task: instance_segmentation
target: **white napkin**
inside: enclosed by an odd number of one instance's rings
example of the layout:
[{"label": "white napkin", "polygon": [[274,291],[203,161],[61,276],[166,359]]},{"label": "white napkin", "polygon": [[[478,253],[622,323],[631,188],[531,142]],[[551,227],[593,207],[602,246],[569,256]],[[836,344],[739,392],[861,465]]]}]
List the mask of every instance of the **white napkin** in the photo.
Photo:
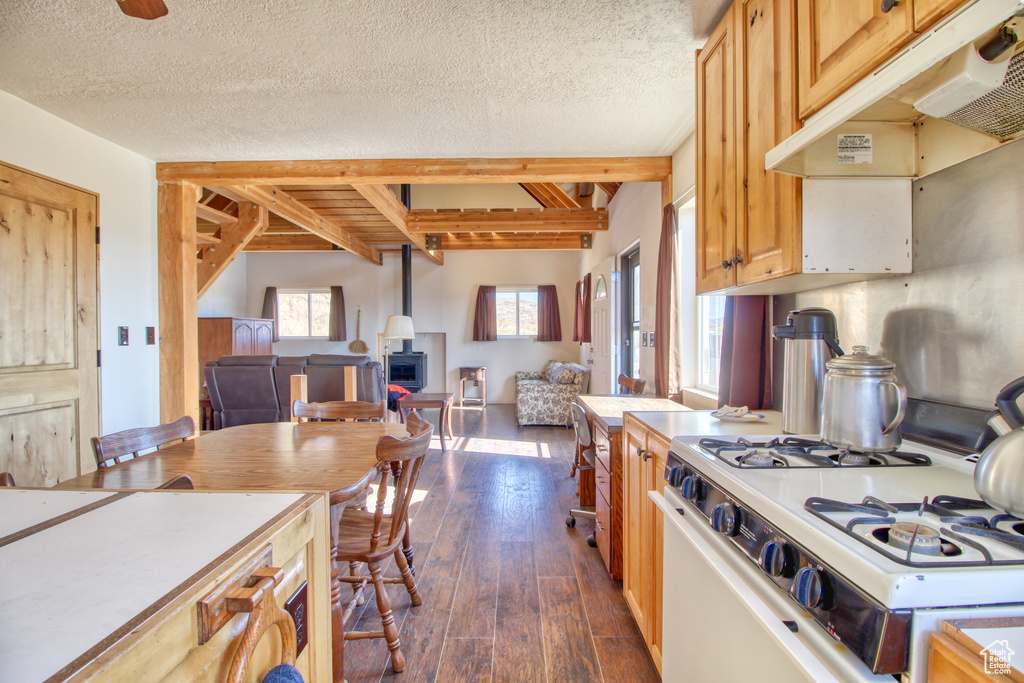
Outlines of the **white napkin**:
[{"label": "white napkin", "polygon": [[747,406],[735,407],[725,405],[712,413],[713,416],[720,417],[742,417],[748,413],[749,411]]}]

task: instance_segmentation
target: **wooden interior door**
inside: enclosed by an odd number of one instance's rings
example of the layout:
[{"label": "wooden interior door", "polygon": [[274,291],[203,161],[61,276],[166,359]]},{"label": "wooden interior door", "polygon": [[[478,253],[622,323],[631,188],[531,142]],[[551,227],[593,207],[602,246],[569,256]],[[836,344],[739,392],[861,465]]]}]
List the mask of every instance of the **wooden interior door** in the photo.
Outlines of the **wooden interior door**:
[{"label": "wooden interior door", "polygon": [[19,486],[48,486],[96,468],[89,438],[99,434],[98,300],[97,196],[9,165],[0,164],[0,303],[0,471],[10,471]]},{"label": "wooden interior door", "polygon": [[735,190],[737,167],[736,159],[733,24],[736,7],[734,3],[697,56],[697,85],[696,234],[697,294],[735,286],[735,268],[724,268],[721,263],[733,259],[736,254],[736,197]]},{"label": "wooden interior door", "polygon": [[[614,298],[614,291],[611,274],[612,259],[606,259],[598,268],[592,271],[592,297],[591,317],[592,330],[591,355],[592,369],[589,393],[595,394],[612,393],[613,344],[612,313],[612,302]],[[599,279],[603,281],[603,294],[598,296]]]},{"label": "wooden interior door", "polygon": [[740,0],[737,4],[741,16],[736,25],[737,140],[742,164],[737,176],[737,254],[741,260],[737,267],[737,285],[749,284],[800,272],[802,240],[801,217],[801,182],[799,178],[765,170],[765,154],[800,128],[796,107],[795,0]]},{"label": "wooden interior door", "polygon": [[800,72],[799,79],[800,117],[804,120],[892,56],[915,36],[913,4],[910,0],[899,1],[887,12],[883,11],[881,0],[798,0],[798,24]]}]

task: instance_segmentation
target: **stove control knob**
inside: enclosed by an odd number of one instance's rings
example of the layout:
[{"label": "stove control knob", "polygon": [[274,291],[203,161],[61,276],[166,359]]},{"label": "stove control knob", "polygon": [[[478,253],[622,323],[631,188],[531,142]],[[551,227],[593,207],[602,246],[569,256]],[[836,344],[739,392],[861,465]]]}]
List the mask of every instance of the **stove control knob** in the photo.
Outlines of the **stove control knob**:
[{"label": "stove control knob", "polygon": [[762,548],[759,558],[759,563],[762,569],[771,576],[776,577],[792,574],[792,553],[788,545],[783,541],[772,541],[765,544]]},{"label": "stove control knob", "polygon": [[696,501],[703,496],[703,484],[700,478],[694,474],[683,478],[681,484],[681,492],[684,498],[691,501]]},{"label": "stove control knob", "polygon": [[827,579],[823,572],[809,567],[804,567],[798,571],[792,584],[791,593],[798,603],[809,609],[814,609],[820,607],[826,602],[827,588]]},{"label": "stove control knob", "polygon": [[738,529],[738,525],[739,513],[735,505],[728,503],[723,503],[718,505],[714,508],[710,517],[710,525],[717,531],[727,536],[734,536]]},{"label": "stove control knob", "polygon": [[685,480],[685,471],[684,467],[678,466],[673,466],[669,471],[667,479],[669,484],[673,487],[678,489]]}]

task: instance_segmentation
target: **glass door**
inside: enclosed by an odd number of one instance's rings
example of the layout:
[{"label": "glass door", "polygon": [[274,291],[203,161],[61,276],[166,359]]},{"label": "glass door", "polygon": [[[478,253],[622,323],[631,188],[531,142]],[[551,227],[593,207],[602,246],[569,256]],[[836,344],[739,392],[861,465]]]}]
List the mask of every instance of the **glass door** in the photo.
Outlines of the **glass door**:
[{"label": "glass door", "polygon": [[622,280],[622,333],[620,339],[620,372],[631,377],[639,377],[641,336],[640,327],[640,250],[638,246],[622,256],[621,264]]}]

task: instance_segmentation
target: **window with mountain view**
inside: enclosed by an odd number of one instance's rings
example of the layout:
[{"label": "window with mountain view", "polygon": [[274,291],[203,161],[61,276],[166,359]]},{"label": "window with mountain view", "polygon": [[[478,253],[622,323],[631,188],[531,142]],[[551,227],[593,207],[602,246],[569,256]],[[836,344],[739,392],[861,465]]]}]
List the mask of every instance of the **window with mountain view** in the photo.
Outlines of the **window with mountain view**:
[{"label": "window with mountain view", "polygon": [[534,337],[538,334],[538,295],[536,287],[523,287],[519,288],[499,287],[496,292],[496,311],[497,333],[499,337],[527,336]]}]

